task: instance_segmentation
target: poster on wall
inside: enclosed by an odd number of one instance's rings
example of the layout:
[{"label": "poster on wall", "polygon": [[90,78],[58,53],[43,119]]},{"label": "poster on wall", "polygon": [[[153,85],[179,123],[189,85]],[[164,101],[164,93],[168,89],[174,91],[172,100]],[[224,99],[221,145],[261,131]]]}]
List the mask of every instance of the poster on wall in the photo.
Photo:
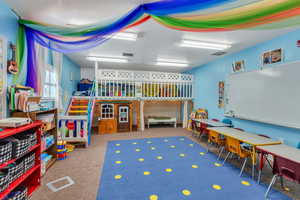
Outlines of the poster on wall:
[{"label": "poster on wall", "polygon": [[276,50],[268,51],[263,53],[262,58],[263,65],[273,64],[275,63],[279,63],[283,61],[283,53],[282,49],[274,49]]},{"label": "poster on wall", "polygon": [[240,72],[244,72],[245,70],[245,64],[244,60],[240,60],[242,61],[238,61],[232,64],[232,71],[233,73]]},{"label": "poster on wall", "polygon": [[220,108],[224,108],[224,103],[225,93],[224,95],[225,91],[225,83],[224,81],[220,81],[218,85],[219,90],[219,94],[218,107]]}]

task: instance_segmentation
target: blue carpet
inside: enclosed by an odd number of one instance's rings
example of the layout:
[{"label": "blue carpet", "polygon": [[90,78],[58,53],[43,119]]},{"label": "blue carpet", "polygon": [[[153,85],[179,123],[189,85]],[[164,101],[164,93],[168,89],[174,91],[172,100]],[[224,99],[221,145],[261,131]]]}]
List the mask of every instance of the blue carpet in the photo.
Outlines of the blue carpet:
[{"label": "blue carpet", "polygon": [[[239,169],[233,167],[229,164],[222,166],[216,165],[216,155],[211,153],[205,154],[206,150],[196,143],[185,137],[171,137],[167,138],[156,138],[131,140],[111,141],[108,144],[97,200],[224,200],[263,200],[266,186],[256,184],[252,179],[247,176],[239,177]],[[275,200],[287,200],[291,198],[279,192],[273,190],[270,194],[270,199]]]}]

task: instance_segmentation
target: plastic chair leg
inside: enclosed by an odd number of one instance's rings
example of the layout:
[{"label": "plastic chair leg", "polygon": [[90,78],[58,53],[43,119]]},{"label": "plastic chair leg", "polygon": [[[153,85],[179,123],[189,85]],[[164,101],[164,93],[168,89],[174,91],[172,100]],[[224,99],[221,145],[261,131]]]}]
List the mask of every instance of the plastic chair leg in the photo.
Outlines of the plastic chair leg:
[{"label": "plastic chair leg", "polygon": [[223,166],[230,155],[231,153],[231,152],[228,152],[228,153],[225,158],[222,164]]},{"label": "plastic chair leg", "polygon": [[225,146],[222,146],[219,153],[217,160],[219,160],[225,148],[223,147]]},{"label": "plastic chair leg", "polygon": [[247,156],[244,160],[241,170],[239,176],[241,176],[243,172],[246,165],[246,163],[248,159]]},{"label": "plastic chair leg", "polygon": [[258,174],[258,178],[257,183],[260,184],[261,176],[262,170],[259,170]]},{"label": "plastic chair leg", "polygon": [[278,175],[276,174],[275,174],[272,179],[265,194],[265,199],[268,199],[268,195],[272,187],[276,180]]}]

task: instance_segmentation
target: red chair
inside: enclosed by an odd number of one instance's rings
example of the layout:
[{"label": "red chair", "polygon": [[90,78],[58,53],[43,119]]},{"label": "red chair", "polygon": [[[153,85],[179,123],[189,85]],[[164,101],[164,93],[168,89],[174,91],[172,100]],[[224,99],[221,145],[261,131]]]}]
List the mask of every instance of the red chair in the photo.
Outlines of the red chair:
[{"label": "red chair", "polygon": [[300,183],[300,164],[285,158],[284,158],[276,156],[274,157],[273,172],[274,175],[265,194],[265,198],[267,199],[269,193],[271,189],[271,188],[276,181],[279,176],[281,180],[281,185],[283,188],[283,177],[291,181]]},{"label": "red chair", "polygon": [[219,122],[219,120],[214,118],[210,120],[213,120],[211,121]]}]

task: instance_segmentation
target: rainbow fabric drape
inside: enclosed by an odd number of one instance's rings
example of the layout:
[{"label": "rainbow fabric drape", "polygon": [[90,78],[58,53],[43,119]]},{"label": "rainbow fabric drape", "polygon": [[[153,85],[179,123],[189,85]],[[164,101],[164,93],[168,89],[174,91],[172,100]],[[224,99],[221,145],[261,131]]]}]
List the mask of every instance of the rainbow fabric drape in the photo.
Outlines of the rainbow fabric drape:
[{"label": "rainbow fabric drape", "polygon": [[27,20],[19,20],[20,26],[18,36],[18,65],[22,66],[27,51],[27,74],[26,85],[34,88],[39,89],[36,70],[36,54],[34,44],[36,42],[45,47],[63,53],[67,53],[91,48],[101,44],[110,38],[113,34],[138,25],[152,19],[165,26],[177,30],[198,32],[231,31],[245,29],[271,29],[300,25],[300,0],[162,0],[144,4],[138,6],[126,15],[110,23],[83,26],[71,28],[39,23]]}]

